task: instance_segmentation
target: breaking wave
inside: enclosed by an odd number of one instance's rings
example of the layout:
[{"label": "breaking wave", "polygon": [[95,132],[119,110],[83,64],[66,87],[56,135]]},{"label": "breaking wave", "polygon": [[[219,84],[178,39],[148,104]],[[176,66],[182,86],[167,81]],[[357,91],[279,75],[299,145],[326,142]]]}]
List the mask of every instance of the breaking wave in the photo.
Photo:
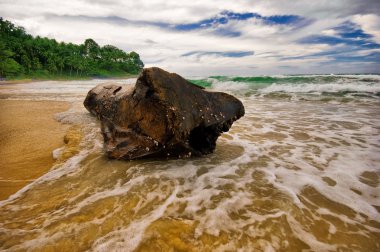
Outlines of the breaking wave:
[{"label": "breaking wave", "polygon": [[326,96],[348,96],[358,98],[363,97],[380,98],[380,75],[306,75],[304,76],[268,76],[244,77],[211,76],[207,78],[189,80],[195,84],[207,88],[219,91],[229,91],[242,93],[247,96],[254,95],[266,95],[276,93],[283,93],[291,95],[308,94]]}]

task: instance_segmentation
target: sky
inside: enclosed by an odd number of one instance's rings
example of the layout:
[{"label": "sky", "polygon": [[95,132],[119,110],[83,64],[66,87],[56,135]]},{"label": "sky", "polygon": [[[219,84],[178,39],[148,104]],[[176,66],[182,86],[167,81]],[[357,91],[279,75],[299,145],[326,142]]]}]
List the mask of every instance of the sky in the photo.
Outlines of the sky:
[{"label": "sky", "polygon": [[380,0],[320,0],[316,1],[302,0],[187,0],[129,0],[125,1],[113,0],[0,0],[0,16],[25,28],[28,33],[79,44],[88,38],[92,38],[101,46],[109,44],[114,45],[126,51],[137,51],[147,67],[155,66],[186,76],[234,75],[252,76],[257,75],[298,74],[363,73],[380,73]]}]

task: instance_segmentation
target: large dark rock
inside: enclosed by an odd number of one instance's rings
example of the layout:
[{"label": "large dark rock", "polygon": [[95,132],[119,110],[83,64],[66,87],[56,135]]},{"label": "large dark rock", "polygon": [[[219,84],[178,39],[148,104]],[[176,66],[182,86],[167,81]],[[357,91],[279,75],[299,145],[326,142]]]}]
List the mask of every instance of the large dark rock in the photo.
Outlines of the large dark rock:
[{"label": "large dark rock", "polygon": [[217,92],[208,92],[190,83],[177,74],[167,72],[159,68],[149,68],[144,70],[138,78],[135,87],[115,85],[100,85],[90,90],[84,102],[84,106],[101,120],[101,128],[104,139],[106,152],[110,158],[125,159],[133,159],[145,156],[176,156],[180,157],[212,153],[216,146],[216,141],[220,134],[229,130],[233,122],[244,115],[244,108],[242,103],[234,97],[225,93]]}]

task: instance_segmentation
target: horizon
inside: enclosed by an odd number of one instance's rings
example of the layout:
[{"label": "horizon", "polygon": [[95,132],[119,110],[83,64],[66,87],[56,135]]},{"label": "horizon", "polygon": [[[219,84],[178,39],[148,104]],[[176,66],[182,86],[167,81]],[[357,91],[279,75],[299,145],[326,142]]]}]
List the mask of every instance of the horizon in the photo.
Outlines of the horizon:
[{"label": "horizon", "polygon": [[220,1],[217,7],[212,1],[199,1],[185,2],[180,4],[176,1],[141,1],[137,3],[125,3],[121,1],[111,0],[105,2],[94,0],[84,0],[61,4],[55,1],[36,1],[32,4],[23,0],[0,2],[0,16],[24,28],[31,35],[52,38],[61,41],[79,44],[88,38],[92,38],[101,45],[112,44],[126,51],[137,51],[147,68],[154,66],[186,76],[210,76],[214,75],[235,76],[309,75],[318,74],[328,75],[363,74],[380,74],[380,4],[373,1],[320,1],[316,4],[305,1],[290,2],[286,1]]}]

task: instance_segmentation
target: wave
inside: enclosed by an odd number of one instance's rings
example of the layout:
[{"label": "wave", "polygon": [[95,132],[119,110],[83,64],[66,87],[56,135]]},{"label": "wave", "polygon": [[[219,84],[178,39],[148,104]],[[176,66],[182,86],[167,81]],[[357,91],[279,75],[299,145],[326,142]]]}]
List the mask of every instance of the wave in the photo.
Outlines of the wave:
[{"label": "wave", "polygon": [[317,84],[309,83],[307,84],[273,84],[267,87],[266,87],[261,90],[262,93],[282,92],[291,93],[318,93],[322,94],[327,93],[341,93],[345,94],[354,93],[371,93],[375,94],[380,93],[380,85],[376,85],[355,83],[349,83],[343,84],[339,83],[335,83]]},{"label": "wave", "polygon": [[214,79],[220,81],[229,81],[251,83],[271,84],[280,83],[324,83],[343,82],[352,81],[375,82],[380,82],[380,75],[276,75],[274,76],[253,76],[249,77],[243,76],[245,77],[236,76],[232,77],[226,76],[210,76],[209,79]]},{"label": "wave", "polygon": [[365,97],[380,98],[380,75],[311,75],[289,76],[263,76],[241,77],[237,76],[233,77],[225,76],[211,76],[207,78],[202,78],[190,80],[193,84],[217,91],[231,91],[237,93],[242,93],[247,96],[260,94],[265,95],[276,93],[283,93],[299,95],[300,94],[310,95],[335,96]]}]

